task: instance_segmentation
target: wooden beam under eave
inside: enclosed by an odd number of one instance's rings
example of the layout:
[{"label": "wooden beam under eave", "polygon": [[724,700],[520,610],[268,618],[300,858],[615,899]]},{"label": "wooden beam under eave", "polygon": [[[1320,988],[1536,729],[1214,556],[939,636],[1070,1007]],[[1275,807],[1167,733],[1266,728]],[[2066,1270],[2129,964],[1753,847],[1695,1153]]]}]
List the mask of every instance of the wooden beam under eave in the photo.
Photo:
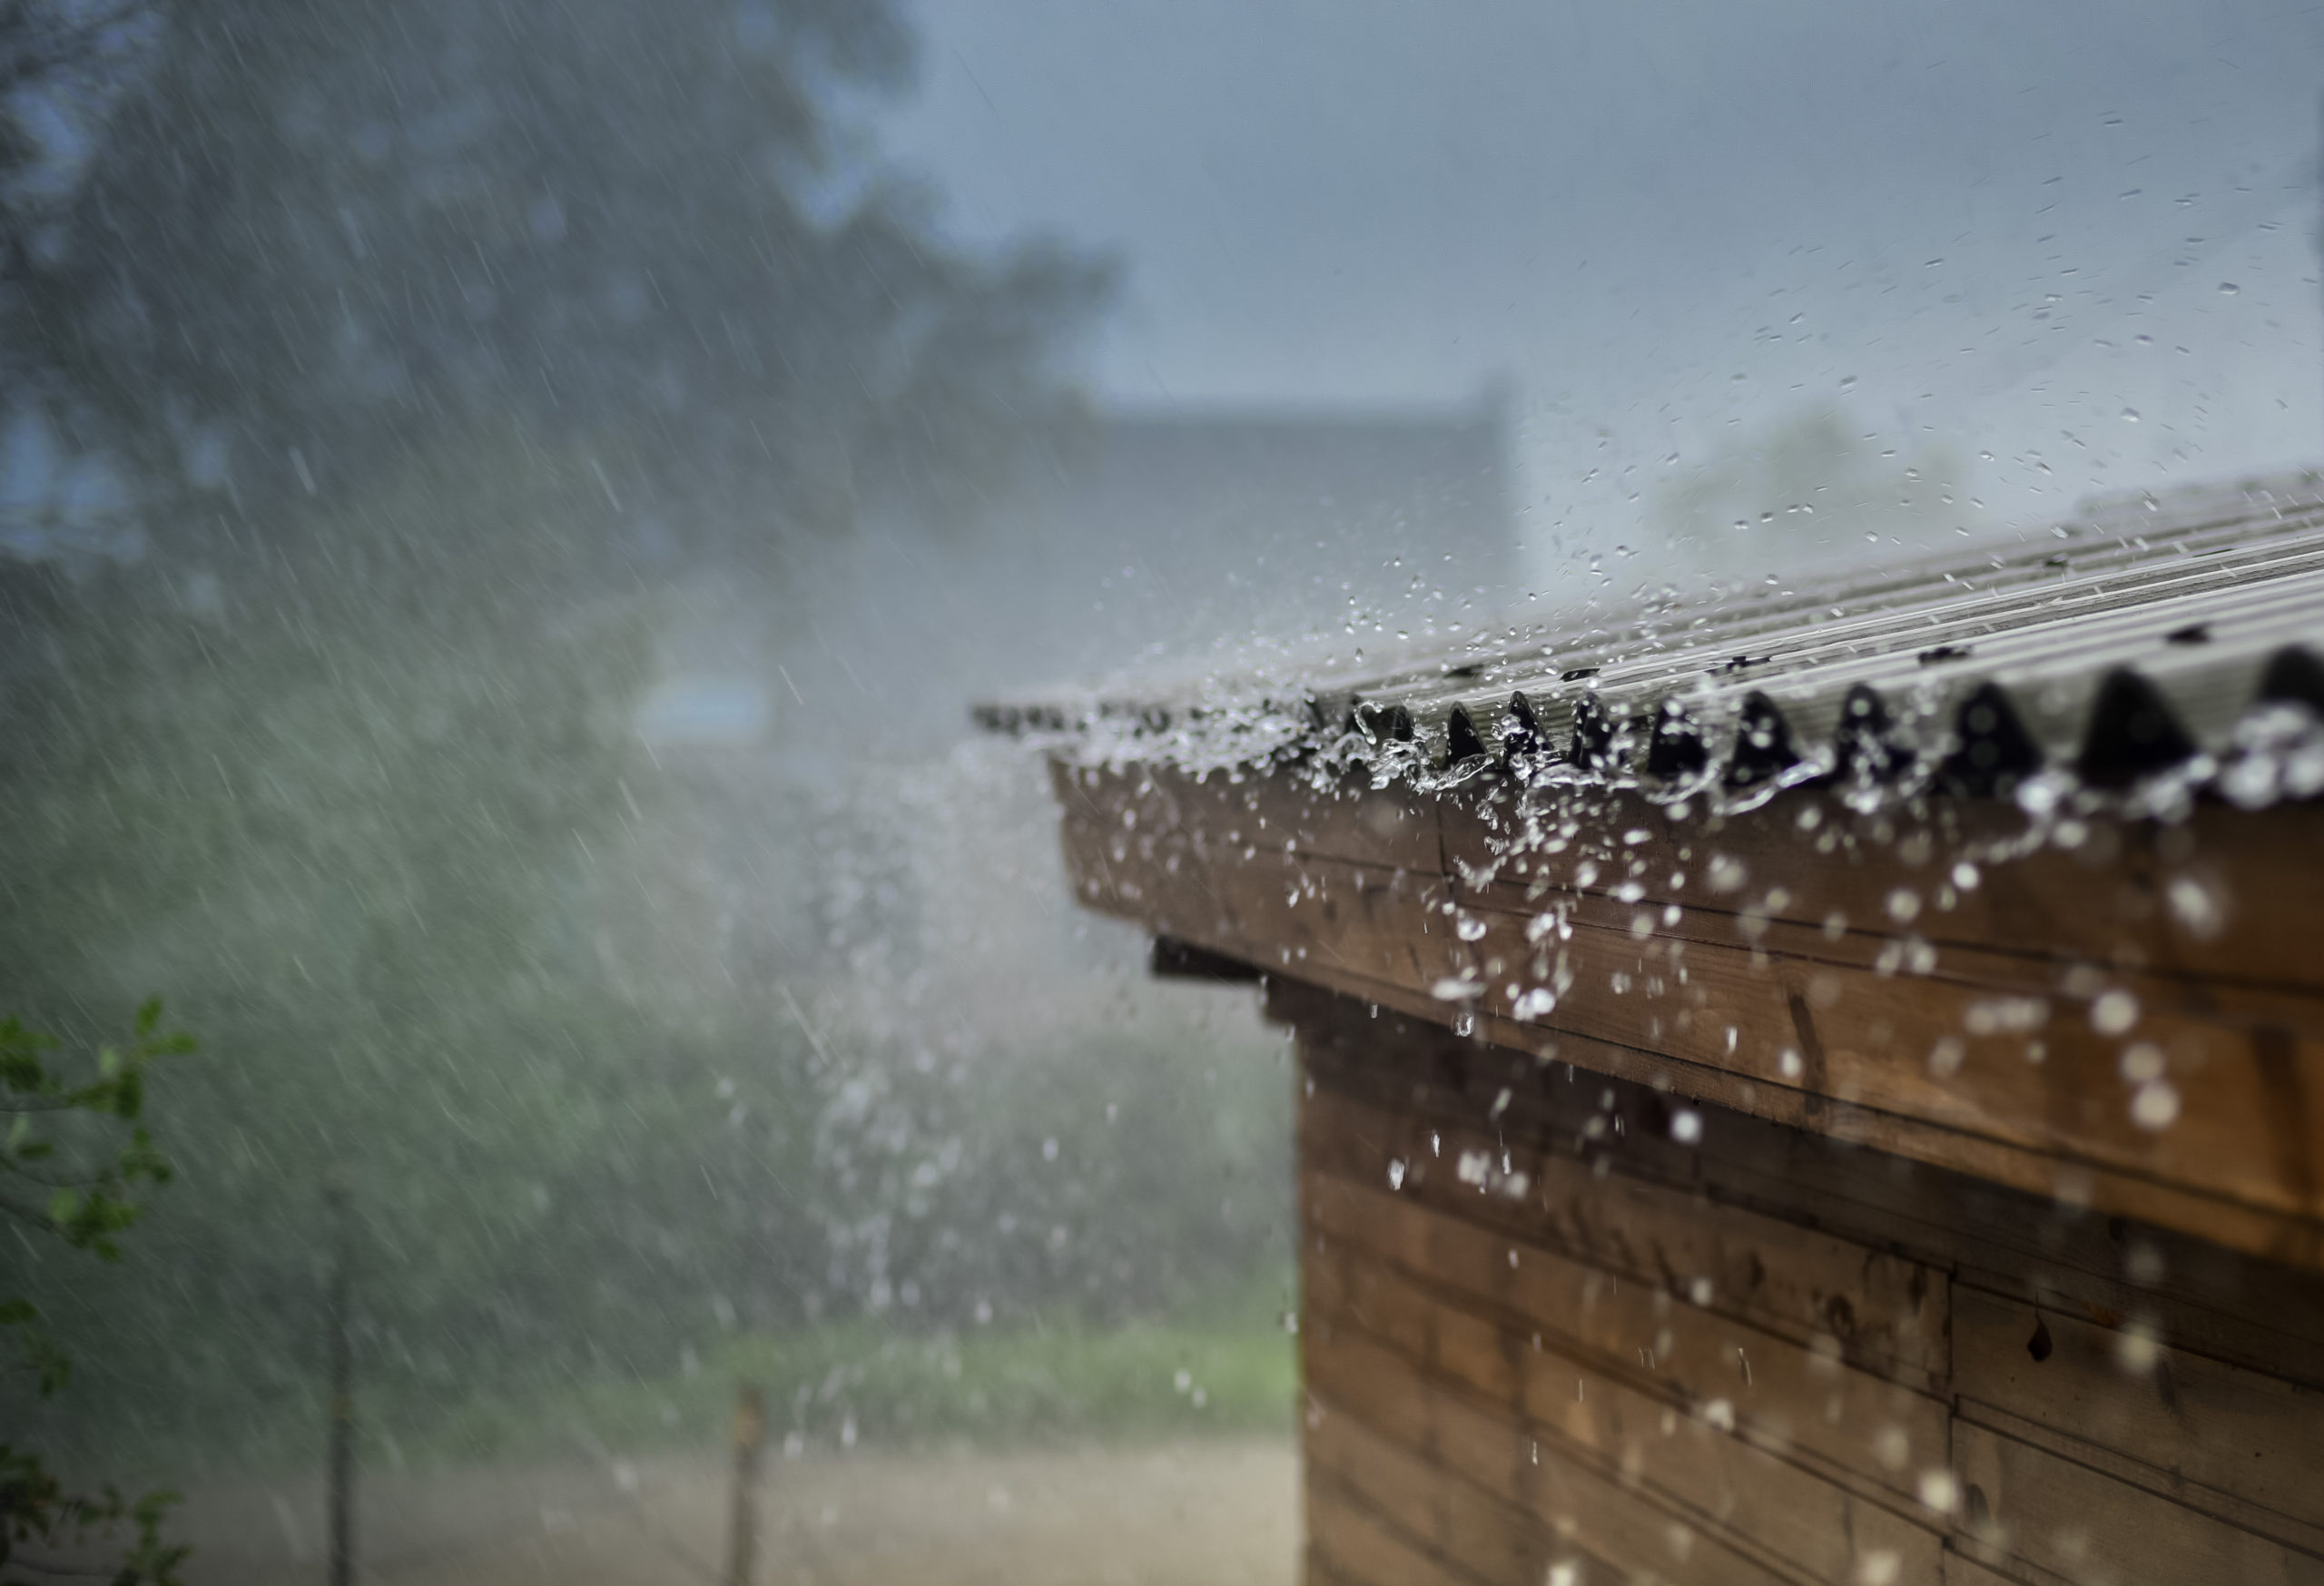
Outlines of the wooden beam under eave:
[{"label": "wooden beam under eave", "polygon": [[[2204,810],[2184,826],[2091,822],[2073,849],[2048,847],[1955,876],[1952,854],[2006,842],[2024,818],[1988,803],[1940,804],[1905,831],[1800,792],[1737,819],[1684,821],[1631,797],[1604,797],[1557,853],[1510,852],[1512,790],[1432,800],[1400,790],[1318,793],[1284,780],[1197,778],[1167,768],[1058,769],[1067,866],[1078,901],[1209,954],[1402,1010],[1513,1049],[1532,1052],[2296,1265],[2324,1267],[2324,809]],[[2158,1051],[2179,1109],[2165,1128],[2133,1115],[2139,1077]],[[1553,1010],[1527,1005],[1524,993],[1555,976],[1565,981]],[[1545,938],[1528,928],[1551,912],[1562,920]]]}]

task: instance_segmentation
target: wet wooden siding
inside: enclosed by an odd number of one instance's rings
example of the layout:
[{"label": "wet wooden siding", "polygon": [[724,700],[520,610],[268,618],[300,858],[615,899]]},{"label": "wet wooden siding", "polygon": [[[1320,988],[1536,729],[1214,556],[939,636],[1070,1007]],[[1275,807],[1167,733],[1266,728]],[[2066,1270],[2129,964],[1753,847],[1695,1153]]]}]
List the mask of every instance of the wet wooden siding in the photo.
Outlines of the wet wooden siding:
[{"label": "wet wooden siding", "polygon": [[[1962,867],[1957,855],[2008,840],[2025,820],[2004,804],[1942,802],[1918,815],[1858,816],[1806,789],[1733,820],[1689,819],[1612,793],[1595,802],[1556,852],[1508,853],[1514,789],[1490,782],[1434,800],[1393,791],[1318,794],[1283,778],[1198,778],[1166,768],[1057,769],[1068,869],[1080,901],[1198,948],[1601,1073],[2281,1261],[2324,1268],[2324,805],[2249,813],[2207,805],[2182,826],[2099,820],[2008,862]],[[2141,1087],[2159,1081],[2171,1116],[2140,1115]],[[1529,995],[1554,980],[1556,1007],[1527,1006]]]},{"label": "wet wooden siding", "polygon": [[1572,1582],[2324,1582],[2324,1277],[2190,1237],[1478,1039],[1372,1002],[1275,980],[1268,1011],[1297,1029],[1303,1062],[1301,1217],[1309,1579],[1339,1586]]}]

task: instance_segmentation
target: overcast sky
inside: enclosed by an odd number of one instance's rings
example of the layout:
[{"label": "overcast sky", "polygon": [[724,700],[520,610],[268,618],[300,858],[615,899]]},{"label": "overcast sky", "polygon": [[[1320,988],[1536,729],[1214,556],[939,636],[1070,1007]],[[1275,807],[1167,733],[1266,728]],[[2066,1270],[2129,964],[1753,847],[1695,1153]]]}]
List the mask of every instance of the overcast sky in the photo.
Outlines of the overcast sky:
[{"label": "overcast sky", "polygon": [[1109,397],[1142,402],[1452,402],[1502,373],[1517,389],[1531,527],[1602,544],[1636,522],[1642,493],[1806,406],[1836,404],[1885,446],[1942,441],[1974,461],[1971,490],[1999,520],[2054,515],[2083,491],[2324,459],[2324,351],[2315,246],[2324,86],[2324,4],[1942,0],[1906,5],[1846,0],[1640,0],[1584,6],[1534,0],[923,0],[921,90],[881,129],[891,153],[947,190],[952,227],[980,240],[1040,229],[1117,251],[1128,268],[1128,298],[1097,352],[1093,378]]}]

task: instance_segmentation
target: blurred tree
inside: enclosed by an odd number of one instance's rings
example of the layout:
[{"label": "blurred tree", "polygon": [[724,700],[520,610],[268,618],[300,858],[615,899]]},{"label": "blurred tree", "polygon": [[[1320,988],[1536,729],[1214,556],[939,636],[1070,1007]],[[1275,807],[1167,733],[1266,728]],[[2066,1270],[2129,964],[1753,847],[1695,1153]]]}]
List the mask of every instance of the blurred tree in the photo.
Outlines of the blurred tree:
[{"label": "blurred tree", "polygon": [[68,200],[89,121],[106,107],[152,38],[159,0],[0,0],[0,284],[24,280],[59,239],[44,234]]},{"label": "blurred tree", "polygon": [[972,489],[1065,399],[1049,355],[1106,290],[1106,270],[1046,245],[987,261],[947,246],[931,228],[927,200],[885,174],[835,108],[850,94],[896,89],[909,72],[911,38],[892,0],[614,0],[577,9],[558,0],[388,0],[349,9],[291,0],[207,0],[173,10],[150,86],[126,100],[28,290],[45,358],[132,438],[156,503],[216,491],[266,522],[283,501],[354,494],[401,452],[514,414],[544,437],[625,432],[636,441],[606,487],[728,553],[843,525],[866,493]]},{"label": "blurred tree", "polygon": [[[634,1020],[625,1029],[550,930],[565,880],[620,821],[626,701],[643,672],[650,610],[596,595],[559,555],[566,527],[606,511],[590,468],[507,446],[485,448],[493,466],[415,464],[280,550],[271,576],[239,583],[146,566],[94,579],[19,571],[2,622],[28,637],[0,685],[1,772],[0,987],[76,1036],[151,979],[213,1036],[218,1056],[177,1082],[187,1192],[162,1209],[139,1260],[106,1279],[55,1269],[39,1275],[47,1305],[91,1340],[93,1391],[129,1372],[150,1399],[214,1386],[293,1392],[312,1360],[313,1189],[332,1164],[353,1174],[375,1244],[403,1254],[404,1279],[371,1309],[379,1325],[486,1352],[533,1346],[548,1315],[578,1333],[593,1319],[562,1289],[509,1302],[501,1252],[542,1221],[535,1193],[566,1173],[618,1195],[627,1160],[591,1160],[617,1131],[599,1110],[628,1087],[666,1079]],[[470,542],[461,563],[448,566],[438,532]]]},{"label": "blurred tree", "polygon": [[[94,419],[41,355],[34,287],[58,260],[73,197],[113,103],[134,79],[158,30],[158,0],[0,0],[0,554],[85,557],[126,550],[134,540],[124,517],[125,493],[109,459],[74,433],[78,420]],[[0,634],[0,665],[9,635]]]},{"label": "blurred tree", "polygon": [[[971,490],[1073,403],[1056,355],[1107,284],[1103,269],[1052,248],[973,258],[934,233],[925,202],[881,176],[833,106],[900,83],[911,53],[898,7],[885,3],[606,4],[212,0],[173,7],[149,56],[119,70],[103,133],[27,264],[19,326],[74,434],[126,457],[150,541],[142,561],[80,573],[0,561],[0,996],[76,1033],[153,984],[206,1029],[218,1054],[173,1095],[194,1144],[135,1274],[41,1274],[42,1303],[91,1340],[91,1385],[222,1431],[223,1414],[295,1403],[313,1368],[314,1190],[328,1165],[350,1170],[365,1235],[396,1276],[366,1295],[364,1347],[382,1372],[457,1388],[501,1365],[665,1367],[719,1295],[751,1288],[764,1320],[797,1314],[793,1271],[821,1271],[809,1042],[761,1002],[612,985],[596,955],[599,858],[655,816],[656,776],[632,715],[665,615],[647,570],[692,558],[778,581],[785,548],[846,527],[867,499]],[[718,1082],[745,1064],[769,1100],[743,1128]],[[119,1303],[127,1282],[158,1301],[150,1319]]]}]

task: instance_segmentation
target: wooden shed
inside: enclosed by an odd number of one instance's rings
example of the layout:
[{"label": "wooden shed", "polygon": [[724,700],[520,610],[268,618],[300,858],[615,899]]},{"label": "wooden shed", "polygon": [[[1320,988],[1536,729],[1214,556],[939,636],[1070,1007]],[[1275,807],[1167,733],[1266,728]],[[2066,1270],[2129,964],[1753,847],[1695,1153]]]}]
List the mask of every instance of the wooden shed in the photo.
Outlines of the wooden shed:
[{"label": "wooden shed", "polygon": [[1373,665],[987,709],[986,726],[1040,736],[1050,755],[1078,901],[1151,931],[1157,971],[1252,980],[1297,1039],[1307,1579],[1356,1586],[1522,1582],[2324,1582],[2324,480],[2313,475],[2103,505],[2009,550],[1817,589],[1750,588],[1702,603],[1642,601]]}]

